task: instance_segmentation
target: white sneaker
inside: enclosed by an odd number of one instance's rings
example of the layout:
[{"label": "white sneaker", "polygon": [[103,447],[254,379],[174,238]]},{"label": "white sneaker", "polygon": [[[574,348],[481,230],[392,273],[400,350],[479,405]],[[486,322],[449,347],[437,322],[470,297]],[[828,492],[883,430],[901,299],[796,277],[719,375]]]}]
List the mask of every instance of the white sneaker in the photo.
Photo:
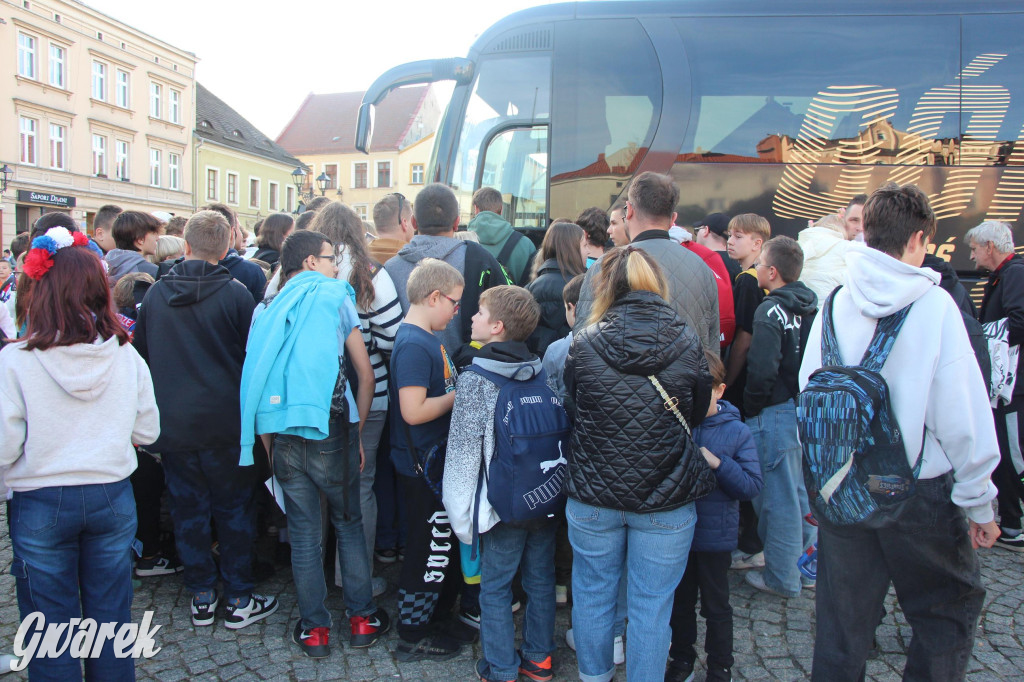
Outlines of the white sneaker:
[{"label": "white sneaker", "polygon": [[730,570],[743,570],[755,568],[762,568],[766,565],[763,552],[752,554],[745,553],[740,550],[733,550]]},{"label": "white sneaker", "polygon": [[567,585],[555,585],[555,600],[556,606],[565,606],[568,601]]},{"label": "white sneaker", "polygon": [[12,666],[21,659],[17,657],[7,653],[0,655],[0,675],[7,673],[12,672]]},{"label": "white sneaker", "polygon": [[229,603],[226,609],[227,614],[224,623],[225,627],[229,629],[241,629],[271,615],[277,610],[279,603],[275,597],[251,593],[245,606],[235,606]]},{"label": "white sneaker", "polygon": [[[622,665],[625,661],[625,653],[623,636],[619,635],[614,638],[613,661],[615,665]],[[569,628],[566,632],[566,642],[570,649],[576,650],[573,632],[573,628]]]}]

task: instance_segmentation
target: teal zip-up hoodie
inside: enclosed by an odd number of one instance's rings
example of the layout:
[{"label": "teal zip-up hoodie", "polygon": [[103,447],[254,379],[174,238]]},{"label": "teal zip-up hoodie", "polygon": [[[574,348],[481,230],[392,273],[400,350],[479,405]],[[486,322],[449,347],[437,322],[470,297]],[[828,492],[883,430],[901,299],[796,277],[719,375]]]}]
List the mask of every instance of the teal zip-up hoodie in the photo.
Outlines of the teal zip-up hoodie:
[{"label": "teal zip-up hoodie", "polygon": [[[347,305],[358,327],[358,315],[354,309],[355,292],[347,282],[329,278],[317,272],[303,272],[294,276],[253,323],[249,334],[240,387],[241,413],[241,448],[239,465],[246,466],[253,463],[253,449],[256,434],[280,433],[294,435],[313,440],[323,440],[328,436],[332,394],[341,369],[339,349],[344,342],[339,336],[343,308]],[[359,421],[358,413],[350,388],[345,386],[350,418]]]},{"label": "teal zip-up hoodie", "polygon": [[[481,245],[496,258],[499,254],[514,230],[510,223],[497,214],[491,211],[481,211],[470,222],[468,226],[469,230],[477,234]],[[529,238],[525,238],[520,240],[513,250],[506,263],[502,263],[516,284],[524,285],[529,278],[531,264],[537,249]]]}]

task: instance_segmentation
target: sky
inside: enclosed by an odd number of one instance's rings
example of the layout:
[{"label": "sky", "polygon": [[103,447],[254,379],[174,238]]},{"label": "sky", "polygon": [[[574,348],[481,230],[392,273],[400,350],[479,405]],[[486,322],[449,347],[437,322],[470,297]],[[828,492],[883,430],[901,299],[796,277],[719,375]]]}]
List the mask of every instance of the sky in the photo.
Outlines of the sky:
[{"label": "sky", "polygon": [[423,59],[465,56],[476,37],[501,18],[520,9],[548,3],[552,0],[504,0],[500,3],[480,0],[377,1],[347,0],[336,2],[288,2],[280,0],[250,0],[246,2],[215,0],[83,0],[85,4],[173,46],[197,54],[197,80],[274,140],[309,93],[364,91],[383,71],[403,63]]}]

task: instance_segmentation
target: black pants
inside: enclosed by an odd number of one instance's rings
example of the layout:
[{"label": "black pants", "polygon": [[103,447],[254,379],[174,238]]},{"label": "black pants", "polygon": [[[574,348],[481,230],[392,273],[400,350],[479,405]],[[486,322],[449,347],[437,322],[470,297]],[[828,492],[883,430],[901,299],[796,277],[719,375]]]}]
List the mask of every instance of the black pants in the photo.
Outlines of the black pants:
[{"label": "black pants", "polygon": [[142,557],[152,557],[160,552],[160,533],[161,499],[165,485],[163,466],[149,453],[136,449],[138,464],[137,468],[131,475],[130,479],[136,504],[138,521],[137,538],[142,544]]},{"label": "black pants", "polygon": [[836,526],[819,517],[819,534],[816,597],[817,624],[812,676],[814,682],[840,682],[864,679],[865,665],[890,581],[913,632],[902,680],[939,682],[963,679],[974,642],[976,627],[985,594],[980,578],[978,558],[969,538],[966,516],[951,500],[952,476],[947,474],[938,478],[919,481],[917,491],[894,521],[882,530]]},{"label": "black pants", "polygon": [[731,668],[734,662],[733,653],[733,613],[729,601],[729,588],[728,573],[731,561],[731,552],[701,552],[691,551],[683,578],[676,590],[670,623],[672,630],[670,653],[672,660],[696,661],[697,653],[694,646],[697,639],[696,605],[699,591],[701,607],[700,612],[706,623],[705,648],[708,666]]},{"label": "black pants", "polygon": [[[1020,471],[1024,470],[1024,460],[1022,456],[1024,436],[1024,398],[1015,397],[1009,405],[1001,406],[994,410],[994,415],[1001,460],[991,478],[999,490],[997,499],[1001,528],[1012,531],[1020,531],[1022,527],[1022,500],[1024,500],[1024,487]],[[1015,436],[1011,440],[1010,433]]]},{"label": "black pants", "polygon": [[403,640],[415,642],[430,634],[430,624],[451,613],[462,582],[459,542],[451,527],[444,507],[421,478],[398,475],[405,500],[407,525],[405,558],[399,580],[398,607],[399,612],[398,633]]},{"label": "black pants", "polygon": [[573,551],[568,536],[568,524],[563,513],[557,523],[555,546],[555,581],[556,585],[570,586],[573,560]]}]

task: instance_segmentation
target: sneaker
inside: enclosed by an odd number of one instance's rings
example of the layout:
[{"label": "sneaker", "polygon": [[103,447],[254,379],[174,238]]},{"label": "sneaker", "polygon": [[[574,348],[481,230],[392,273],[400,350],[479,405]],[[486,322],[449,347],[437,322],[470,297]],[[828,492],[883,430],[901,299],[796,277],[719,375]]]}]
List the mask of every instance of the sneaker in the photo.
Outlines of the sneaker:
[{"label": "sneaker", "polygon": [[692,682],[694,678],[694,661],[689,661],[681,659],[670,662],[665,675],[664,682]]},{"label": "sneaker", "polygon": [[755,554],[749,554],[745,553],[740,550],[734,550],[732,554],[732,559],[730,567],[731,570],[743,570],[755,568],[763,568],[765,565],[764,555],[762,551]]},{"label": "sneaker", "polygon": [[354,616],[350,618],[351,635],[350,646],[354,648],[361,648],[370,647],[388,632],[390,628],[390,620],[388,615],[383,609],[379,609],[370,616]]},{"label": "sneaker", "polygon": [[197,597],[193,596],[191,603],[191,613],[193,626],[208,626],[213,624],[215,617],[215,613],[219,603],[217,592],[213,590],[213,599],[209,602],[204,602],[197,601]]},{"label": "sneaker", "polygon": [[371,579],[373,597],[375,598],[387,592],[388,586],[386,579],[381,576],[373,576]]},{"label": "sneaker", "polygon": [[521,661],[518,673],[538,682],[548,682],[553,679],[552,660],[550,655],[542,661],[533,661],[528,659],[519,652]]},{"label": "sneaker", "polygon": [[475,626],[466,623],[459,618],[451,616],[447,616],[436,621],[438,632],[442,632],[448,637],[454,640],[460,644],[471,644],[475,642],[479,639],[480,635],[479,625]]},{"label": "sneaker", "polygon": [[14,670],[12,666],[21,659],[9,653],[0,654],[0,675]]},{"label": "sneaker", "polygon": [[293,640],[300,648],[306,656],[316,659],[328,657],[330,654],[329,637],[330,629],[326,627],[320,627],[304,630],[300,619],[296,624],[293,633]]},{"label": "sneaker", "polygon": [[811,579],[801,575],[801,585],[803,589],[808,589],[812,590],[816,589],[816,579]]},{"label": "sneaker", "polygon": [[409,642],[401,639],[396,648],[395,657],[402,662],[411,662],[425,660],[443,661],[455,658],[461,651],[461,645],[451,638],[441,634],[436,634],[424,638],[416,642]]},{"label": "sneaker", "polygon": [[483,659],[479,659],[476,665],[476,672],[481,682],[517,682],[517,678],[509,679],[507,680],[493,676],[489,664]]},{"label": "sneaker", "polygon": [[[616,666],[625,663],[625,653],[623,636],[619,635],[614,638],[613,653],[613,662]],[[566,632],[566,642],[570,649],[576,651],[573,631],[570,627]]]},{"label": "sneaker", "polygon": [[478,606],[474,609],[468,608],[461,608],[458,615],[458,620],[479,631],[480,628],[481,614]]},{"label": "sneaker", "polygon": [[229,603],[226,608],[227,612],[224,625],[229,629],[241,629],[271,615],[277,610],[279,603],[276,597],[251,593],[246,604],[241,606],[236,606]]},{"label": "sneaker", "polygon": [[139,577],[148,577],[169,575],[181,572],[184,570],[183,564],[176,559],[166,557],[159,554],[151,558],[141,558],[136,561],[135,568],[135,575]]},{"label": "sneaker", "polygon": [[405,557],[405,548],[404,546],[397,548],[397,558],[399,562],[400,562],[404,561]]},{"label": "sneaker", "polygon": [[568,605],[568,591],[566,585],[555,585],[555,597],[556,607]]},{"label": "sneaker", "polygon": [[1024,532],[1014,537],[1009,537],[1002,535],[996,539],[995,546],[1001,547],[1010,551],[1019,552],[1024,552]]},{"label": "sneaker", "polygon": [[758,570],[748,572],[745,576],[745,582],[749,585],[759,590],[784,598],[789,598],[792,596],[768,586],[765,581],[763,571]]},{"label": "sneaker", "polygon": [[520,610],[521,606],[521,604],[520,600],[516,599],[514,599],[511,606],[511,611],[512,613],[516,613]]},{"label": "sneaker", "polygon": [[719,666],[709,665],[707,670],[707,674],[705,678],[706,682],[731,682],[731,669]]},{"label": "sneaker", "polygon": [[398,562],[398,552],[394,549],[375,549],[374,554],[374,558],[379,562],[385,564],[390,564]]}]

